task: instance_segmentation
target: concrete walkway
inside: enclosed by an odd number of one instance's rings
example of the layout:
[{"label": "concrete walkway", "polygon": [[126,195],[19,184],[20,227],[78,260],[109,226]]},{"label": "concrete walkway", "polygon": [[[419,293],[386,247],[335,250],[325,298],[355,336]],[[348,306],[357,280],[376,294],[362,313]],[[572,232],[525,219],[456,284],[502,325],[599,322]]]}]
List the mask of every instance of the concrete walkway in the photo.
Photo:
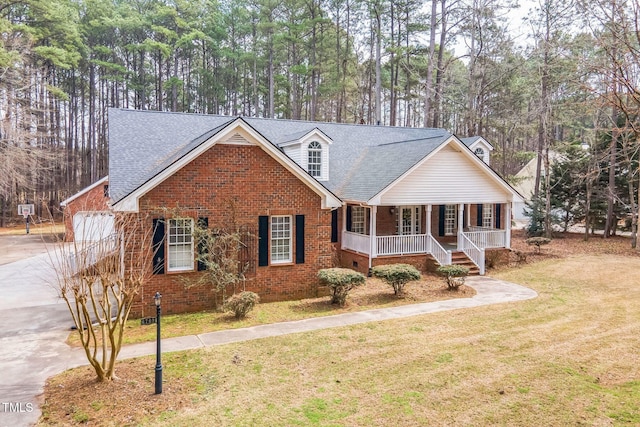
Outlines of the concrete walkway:
[{"label": "concrete walkway", "polygon": [[[466,283],[476,291],[476,295],[470,298],[463,298],[356,312],[270,324],[238,329],[234,329],[166,339],[162,339],[162,352],[168,352],[199,348],[290,334],[378,321],[403,318],[450,310],[475,307],[499,303],[521,301],[537,297],[537,293],[529,288],[484,276],[473,276],[467,278]],[[155,354],[155,342],[149,342],[122,347],[120,358],[130,358]]]},{"label": "concrete walkway", "polygon": [[[4,326],[0,333],[0,427],[16,427],[33,425],[39,419],[44,384],[47,378],[74,367],[88,365],[83,350],[69,348],[64,342],[71,323],[66,307],[55,295],[47,281],[51,273],[45,254],[0,266],[0,321]],[[478,293],[473,297],[387,308],[236,329],[166,339],[162,340],[162,352],[172,352],[282,335],[427,314],[437,312],[531,299],[537,296],[536,292],[522,286],[486,277],[468,277],[467,282]],[[123,347],[119,360],[155,354],[155,341]]]}]

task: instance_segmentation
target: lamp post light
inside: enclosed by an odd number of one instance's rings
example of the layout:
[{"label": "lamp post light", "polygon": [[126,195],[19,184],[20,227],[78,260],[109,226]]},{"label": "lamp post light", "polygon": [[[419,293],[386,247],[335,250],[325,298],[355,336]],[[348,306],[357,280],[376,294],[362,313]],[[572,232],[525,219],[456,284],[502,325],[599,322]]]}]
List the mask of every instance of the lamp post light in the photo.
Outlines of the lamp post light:
[{"label": "lamp post light", "polygon": [[154,299],[156,307],[157,340],[156,362],[155,371],[155,394],[162,394],[162,371],[163,369],[161,361],[161,301],[162,295],[158,292],[155,293]]}]

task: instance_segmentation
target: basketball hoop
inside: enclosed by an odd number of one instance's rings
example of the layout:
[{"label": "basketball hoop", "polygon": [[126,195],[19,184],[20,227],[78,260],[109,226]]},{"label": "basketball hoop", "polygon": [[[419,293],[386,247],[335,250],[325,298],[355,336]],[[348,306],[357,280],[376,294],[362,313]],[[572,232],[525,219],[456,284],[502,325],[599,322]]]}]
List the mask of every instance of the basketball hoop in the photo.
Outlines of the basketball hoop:
[{"label": "basketball hoop", "polygon": [[25,220],[26,226],[26,234],[29,234],[29,216],[34,214],[35,213],[34,204],[19,204],[18,207],[18,215],[22,215]]}]

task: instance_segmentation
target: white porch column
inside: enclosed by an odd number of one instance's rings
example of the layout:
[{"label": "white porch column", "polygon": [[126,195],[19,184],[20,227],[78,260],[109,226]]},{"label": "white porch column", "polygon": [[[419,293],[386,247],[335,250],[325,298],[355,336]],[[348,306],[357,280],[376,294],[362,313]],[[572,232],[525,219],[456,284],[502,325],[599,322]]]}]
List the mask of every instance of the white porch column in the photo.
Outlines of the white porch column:
[{"label": "white porch column", "polygon": [[345,203],[342,207],[342,231],[343,233],[346,231],[347,217],[347,206]]},{"label": "white porch column", "polygon": [[369,234],[370,238],[369,263],[369,269],[373,268],[372,267],[372,258],[377,257],[377,242],[376,238],[377,230],[376,232],[377,212],[377,206],[372,206],[369,208],[370,214],[370,230]]},{"label": "white porch column", "polygon": [[463,232],[464,209],[465,204],[461,203],[460,203],[458,207],[458,220],[457,249],[460,250],[460,246],[461,236]]},{"label": "white porch column", "polygon": [[472,205],[468,204],[466,205],[467,207],[466,211],[467,215],[467,225],[469,226],[471,225],[471,221],[470,212],[471,211],[470,206]]},{"label": "white porch column", "polygon": [[512,224],[511,219],[511,213],[512,203],[508,202],[504,205],[506,205],[505,214],[505,247],[510,249],[511,233]]},{"label": "white porch column", "polygon": [[432,209],[432,205],[430,204],[428,205],[427,205],[426,232],[427,235],[431,235],[431,221]]}]

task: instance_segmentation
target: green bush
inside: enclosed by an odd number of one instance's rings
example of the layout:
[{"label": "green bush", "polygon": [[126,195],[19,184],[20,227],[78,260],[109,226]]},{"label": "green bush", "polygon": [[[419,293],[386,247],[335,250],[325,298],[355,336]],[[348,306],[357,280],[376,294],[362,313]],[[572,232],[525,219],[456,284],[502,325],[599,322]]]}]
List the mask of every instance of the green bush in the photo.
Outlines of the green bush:
[{"label": "green bush", "polygon": [[532,245],[536,246],[538,254],[540,251],[540,246],[549,244],[551,241],[551,239],[544,237],[531,237],[526,240],[527,245]]},{"label": "green bush", "polygon": [[373,276],[378,277],[393,287],[395,295],[399,296],[403,295],[405,284],[411,281],[418,280],[421,278],[420,272],[413,266],[408,264],[392,264],[388,265],[377,266],[372,269]]},{"label": "green bush", "polygon": [[357,286],[364,284],[366,280],[366,278],[363,274],[347,268],[330,268],[326,269],[323,269],[318,272],[318,277],[320,281],[331,289],[332,295],[331,303],[342,306],[346,303],[346,299],[350,290]]},{"label": "green bush", "polygon": [[469,272],[469,268],[459,265],[452,264],[454,265],[446,265],[438,267],[437,272],[439,274],[445,278],[449,290],[457,290],[460,286],[464,284],[465,278]]},{"label": "green bush", "polygon": [[259,301],[259,295],[253,292],[245,291],[233,295],[226,300],[224,304],[224,310],[233,312],[236,319],[244,319],[247,315],[254,307]]}]

